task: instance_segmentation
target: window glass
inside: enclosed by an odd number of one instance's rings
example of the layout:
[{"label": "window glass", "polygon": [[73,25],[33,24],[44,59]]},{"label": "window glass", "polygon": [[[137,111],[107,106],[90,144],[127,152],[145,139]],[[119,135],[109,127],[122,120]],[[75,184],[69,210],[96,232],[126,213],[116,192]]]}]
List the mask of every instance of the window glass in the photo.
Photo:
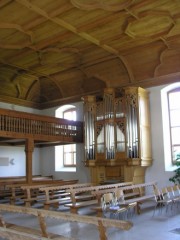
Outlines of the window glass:
[{"label": "window glass", "polygon": [[168,92],[169,108],[170,129],[171,142],[172,162],[175,163],[176,163],[177,160],[179,160],[180,152],[180,90],[178,89],[174,89]]},{"label": "window glass", "polygon": [[[65,145],[55,146],[55,160],[56,164],[55,164],[57,172],[58,170],[63,171],[68,171],[65,169],[69,169],[71,171],[75,166],[76,168],[76,144],[69,144]],[[56,117],[60,117],[68,120],[72,120],[75,121],[76,119],[76,109],[74,106],[70,105],[65,105],[56,110]]]},{"label": "window glass", "polygon": [[163,131],[164,153],[165,165],[165,169],[168,171],[174,171],[176,168],[176,162],[180,160],[180,107],[180,82],[179,82],[168,85],[161,90],[162,115]]},{"label": "window glass", "polygon": [[70,145],[65,145],[64,148],[64,166],[75,166],[76,164],[76,145],[74,144],[68,144]]},{"label": "window glass", "polygon": [[66,110],[63,115],[64,115],[64,118],[70,120],[74,120],[75,122],[76,118],[76,110],[74,109],[68,109],[70,110]]},{"label": "window glass", "polygon": [[171,110],[171,126],[174,127],[179,126],[180,124],[180,110]]},{"label": "window glass", "polygon": [[[67,144],[69,145],[64,145],[63,148],[63,161],[65,168],[66,166],[70,167],[71,166],[75,166],[76,164],[76,144]],[[76,111],[74,107],[73,109],[69,109],[63,112],[63,114],[64,118],[70,120],[74,120],[75,122],[76,118]]]}]

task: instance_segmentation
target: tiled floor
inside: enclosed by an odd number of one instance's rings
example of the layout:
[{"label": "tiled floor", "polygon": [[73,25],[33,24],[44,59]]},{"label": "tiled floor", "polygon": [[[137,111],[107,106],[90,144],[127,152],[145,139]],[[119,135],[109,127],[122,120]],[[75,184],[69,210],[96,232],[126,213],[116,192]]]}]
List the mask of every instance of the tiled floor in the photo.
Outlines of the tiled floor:
[{"label": "tiled floor", "polygon": [[[121,230],[114,228],[109,228],[107,231],[107,236],[108,240],[180,240],[180,208],[173,212],[172,214],[171,210],[167,215],[164,211],[161,215],[157,211],[153,217],[153,208],[144,205],[141,215],[136,215],[130,220],[133,222],[133,226],[130,230],[126,231]],[[47,224],[49,232],[56,233],[60,234],[67,237],[72,237],[73,239],[88,240],[99,240],[98,230],[93,226],[85,224],[78,223],[60,222],[56,220],[52,219],[48,219]],[[14,215],[7,213],[4,215],[7,221],[18,224],[25,225],[30,227],[37,228],[38,224],[34,217],[28,217],[28,218],[24,215],[14,214]],[[91,209],[80,209],[78,214],[85,214],[94,215]],[[58,211],[67,211],[67,209],[62,209],[62,208]],[[1,236],[0,240],[2,240]]]}]

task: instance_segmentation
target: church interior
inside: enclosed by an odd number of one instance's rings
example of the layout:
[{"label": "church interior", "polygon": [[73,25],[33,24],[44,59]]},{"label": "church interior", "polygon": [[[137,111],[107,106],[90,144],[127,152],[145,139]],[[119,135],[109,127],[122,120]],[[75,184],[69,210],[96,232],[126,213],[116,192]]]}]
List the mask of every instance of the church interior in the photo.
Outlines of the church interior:
[{"label": "church interior", "polygon": [[[175,97],[174,109],[177,113],[174,120],[170,120],[170,94],[180,93],[180,2],[176,0],[161,0],[157,1],[147,0],[57,0],[0,0],[0,240],[66,239],[139,240],[139,235],[149,234],[146,240],[177,239],[180,233],[179,222],[180,185],[170,180],[174,175],[180,158],[180,141],[173,142],[173,122],[178,135],[180,123],[179,116],[180,111],[179,100]],[[153,232],[157,225],[159,234]],[[105,201],[107,195],[109,200]],[[54,221],[59,220],[60,224]]]}]

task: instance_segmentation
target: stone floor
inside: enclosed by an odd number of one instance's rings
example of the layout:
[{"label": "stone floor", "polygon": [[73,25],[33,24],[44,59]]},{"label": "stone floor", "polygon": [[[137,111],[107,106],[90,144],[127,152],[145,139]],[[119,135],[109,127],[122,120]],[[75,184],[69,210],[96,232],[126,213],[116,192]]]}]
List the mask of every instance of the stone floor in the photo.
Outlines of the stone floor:
[{"label": "stone floor", "polygon": [[[116,228],[109,228],[106,233],[108,240],[173,240],[180,240],[180,208],[175,209],[175,211],[166,213],[165,211],[161,213],[157,210],[153,216],[154,211],[154,207],[146,205],[142,207],[142,211],[140,215],[135,215],[130,219],[133,223],[133,227],[127,231],[120,230]],[[47,224],[49,232],[58,233],[64,236],[69,237],[80,240],[98,240],[99,236],[96,227],[85,224],[78,223],[60,222],[54,219],[48,219]],[[4,213],[4,218],[9,222],[31,227],[37,228],[38,222],[32,217],[28,217],[25,215]],[[87,208],[79,209],[79,214],[83,214],[94,215],[91,209]],[[67,211],[69,210],[61,207],[58,211]],[[0,240],[4,240],[1,238],[0,236]]]}]

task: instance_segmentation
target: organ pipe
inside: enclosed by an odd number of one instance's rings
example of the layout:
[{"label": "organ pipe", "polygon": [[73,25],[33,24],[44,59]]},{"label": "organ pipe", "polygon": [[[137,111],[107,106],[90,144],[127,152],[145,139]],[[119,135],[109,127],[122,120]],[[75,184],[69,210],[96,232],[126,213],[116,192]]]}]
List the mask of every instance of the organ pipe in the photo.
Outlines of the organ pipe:
[{"label": "organ pipe", "polygon": [[136,90],[137,88],[133,91],[126,90],[126,88],[123,89],[105,88],[103,93],[100,97],[92,96],[87,96],[83,98],[84,102],[84,117],[85,139],[85,144],[86,160],[99,160],[103,159],[107,160],[116,159],[120,157],[137,158],[139,157],[139,151],[138,122],[138,98]]}]

